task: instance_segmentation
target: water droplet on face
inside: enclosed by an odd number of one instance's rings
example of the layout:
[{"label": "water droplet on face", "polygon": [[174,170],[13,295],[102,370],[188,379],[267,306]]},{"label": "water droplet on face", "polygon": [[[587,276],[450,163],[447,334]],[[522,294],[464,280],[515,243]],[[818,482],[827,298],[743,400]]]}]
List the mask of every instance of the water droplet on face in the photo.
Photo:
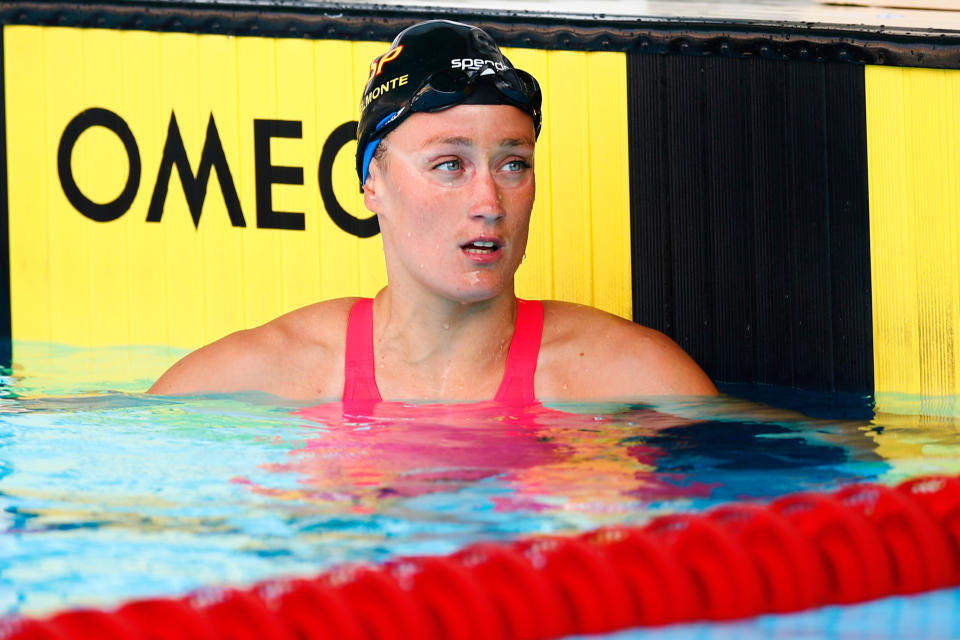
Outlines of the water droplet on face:
[{"label": "water droplet on face", "polygon": [[406,235],[408,238],[412,237],[412,232],[408,231]]},{"label": "water droplet on face", "polygon": [[449,329],[449,325],[448,323],[444,323],[442,328],[446,330]]}]

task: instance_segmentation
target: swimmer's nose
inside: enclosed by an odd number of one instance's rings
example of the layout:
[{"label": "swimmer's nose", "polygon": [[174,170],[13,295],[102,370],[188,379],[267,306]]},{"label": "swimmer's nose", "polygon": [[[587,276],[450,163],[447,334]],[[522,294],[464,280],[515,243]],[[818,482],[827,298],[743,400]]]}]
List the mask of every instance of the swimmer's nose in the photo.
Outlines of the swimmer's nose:
[{"label": "swimmer's nose", "polygon": [[492,222],[504,217],[501,202],[501,195],[500,190],[490,170],[481,170],[476,173],[472,181],[473,193],[470,213],[471,217],[482,218]]}]

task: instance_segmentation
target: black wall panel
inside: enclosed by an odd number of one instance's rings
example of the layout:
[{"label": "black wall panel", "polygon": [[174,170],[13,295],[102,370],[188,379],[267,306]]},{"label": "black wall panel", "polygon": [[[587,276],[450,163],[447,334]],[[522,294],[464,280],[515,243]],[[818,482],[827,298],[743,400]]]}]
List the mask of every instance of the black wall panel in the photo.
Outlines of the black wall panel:
[{"label": "black wall panel", "polygon": [[[3,31],[0,27],[0,247],[9,248],[9,222],[6,145],[5,82],[5,67]],[[9,250],[0,250],[0,367],[10,367],[12,358],[12,322],[10,300],[10,261]]]},{"label": "black wall panel", "polygon": [[863,68],[852,65],[628,54],[628,74],[635,320],[673,336],[717,381],[756,382],[828,390],[872,391],[873,383],[865,113]]}]

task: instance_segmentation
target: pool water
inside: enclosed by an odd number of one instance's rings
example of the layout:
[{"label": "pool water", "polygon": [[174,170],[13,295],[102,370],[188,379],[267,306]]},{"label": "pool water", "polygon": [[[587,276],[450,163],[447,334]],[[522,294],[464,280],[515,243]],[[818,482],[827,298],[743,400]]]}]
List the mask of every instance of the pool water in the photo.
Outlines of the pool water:
[{"label": "pool water", "polygon": [[[916,475],[960,472],[960,421],[949,407],[922,415],[923,399],[808,393],[766,387],[728,386],[722,399],[638,398],[626,403],[558,405],[509,413],[487,403],[466,407],[389,404],[367,412],[344,413],[340,404],[298,404],[254,394],[160,398],[141,393],[179,353],[157,348],[83,350],[53,345],[17,344],[15,369],[1,381],[0,407],[0,614],[44,615],[66,607],[114,605],[130,598],[182,594],[204,585],[247,585],[270,576],[314,574],[343,562],[380,562],[402,554],[447,554],[478,540],[508,540],[537,533],[572,533],[611,524],[642,524],[663,512],[697,512],[724,501],[766,500],[800,490],[828,491],[853,481],[895,483]],[[613,634],[616,638],[836,637],[843,638],[960,637],[960,589],[725,624],[678,626]]]}]

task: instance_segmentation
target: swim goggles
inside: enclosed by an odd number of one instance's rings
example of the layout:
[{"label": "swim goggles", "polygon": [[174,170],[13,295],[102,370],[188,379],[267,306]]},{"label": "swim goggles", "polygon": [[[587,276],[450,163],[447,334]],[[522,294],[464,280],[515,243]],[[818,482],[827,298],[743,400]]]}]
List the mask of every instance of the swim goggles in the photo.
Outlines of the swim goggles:
[{"label": "swim goggles", "polygon": [[533,76],[522,70],[511,68],[496,70],[491,61],[473,70],[454,69],[444,69],[430,75],[401,108],[383,120],[371,134],[371,139],[383,137],[399,125],[402,120],[411,113],[438,111],[468,100],[481,80],[490,82],[507,103],[522,109],[533,117],[537,135],[540,131],[542,94],[539,85]]},{"label": "swim goggles", "polygon": [[536,136],[540,133],[542,96],[538,82],[532,75],[522,70],[511,68],[496,70],[491,61],[474,69],[444,69],[430,75],[401,107],[381,120],[370,134],[362,159],[361,179],[365,181],[370,161],[379,142],[408,116],[413,113],[438,111],[465,102],[473,95],[481,81],[489,83],[503,99],[503,103],[518,107],[533,117]]}]

